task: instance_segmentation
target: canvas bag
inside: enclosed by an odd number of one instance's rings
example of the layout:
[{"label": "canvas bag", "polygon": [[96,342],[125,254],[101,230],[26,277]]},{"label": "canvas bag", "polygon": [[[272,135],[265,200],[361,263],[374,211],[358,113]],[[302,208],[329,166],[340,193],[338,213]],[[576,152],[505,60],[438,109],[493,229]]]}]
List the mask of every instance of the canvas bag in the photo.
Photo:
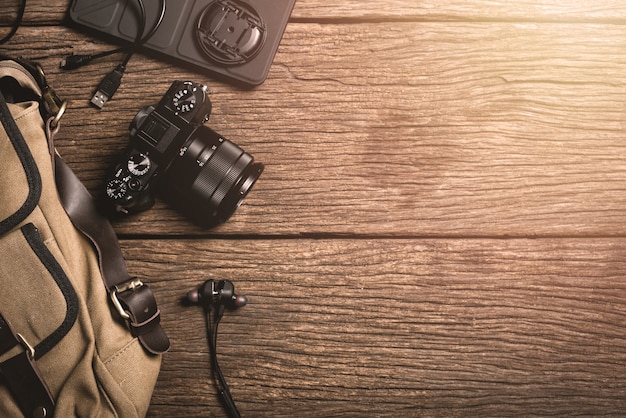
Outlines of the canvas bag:
[{"label": "canvas bag", "polygon": [[161,364],[161,354],[169,348],[169,342],[160,325],[160,313],[149,286],[128,276],[117,239],[108,221],[98,214],[90,195],[54,150],[51,140],[64,106],[47,84],[39,67],[0,56],[0,212],[0,417],[138,417],[145,416]]}]

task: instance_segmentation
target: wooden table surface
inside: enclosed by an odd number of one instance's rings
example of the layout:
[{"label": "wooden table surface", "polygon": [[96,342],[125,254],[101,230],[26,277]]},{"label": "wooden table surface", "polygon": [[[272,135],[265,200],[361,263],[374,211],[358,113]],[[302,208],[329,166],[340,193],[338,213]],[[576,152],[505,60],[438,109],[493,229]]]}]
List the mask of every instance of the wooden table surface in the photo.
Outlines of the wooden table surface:
[{"label": "wooden table surface", "polygon": [[[232,280],[250,304],[224,316],[219,337],[220,362],[243,417],[346,417],[614,415],[626,414],[626,116],[626,2],[615,0],[451,0],[446,2],[405,0],[298,0],[266,82],[251,91],[235,87],[211,76],[140,54],[133,56],[118,94],[100,111],[87,104],[97,84],[119,61],[119,56],[67,73],[57,63],[68,54],[105,51],[113,45],[64,23],[69,0],[28,0],[24,25],[1,52],[41,61],[59,95],[72,100],[56,142],[60,153],[94,194],[101,193],[104,178],[128,142],[128,125],[141,106],[156,103],[175,79],[188,79],[209,85],[213,109],[209,125],[266,164],[266,171],[230,221],[211,230],[197,228],[160,200],[152,210],[114,223],[131,272],[145,279],[155,291],[161,307],[163,325],[172,340],[153,397],[148,417],[224,417],[213,385],[201,309],[181,306],[180,297],[209,278]],[[15,6],[0,5],[4,27]]]}]

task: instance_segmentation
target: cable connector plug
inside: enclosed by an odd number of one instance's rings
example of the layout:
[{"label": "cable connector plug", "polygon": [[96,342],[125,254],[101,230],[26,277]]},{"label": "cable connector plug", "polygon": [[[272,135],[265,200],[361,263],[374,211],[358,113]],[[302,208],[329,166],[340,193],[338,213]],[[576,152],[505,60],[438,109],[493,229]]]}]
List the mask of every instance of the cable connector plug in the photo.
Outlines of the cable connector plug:
[{"label": "cable connector plug", "polygon": [[120,64],[101,81],[96,91],[91,100],[91,104],[92,104],[101,110],[105,104],[115,93],[119,87],[125,70],[125,65]]},{"label": "cable connector plug", "polygon": [[68,56],[60,62],[60,68],[66,70],[70,70],[78,68],[83,66],[89,63],[94,59],[94,55],[90,54],[86,54],[76,55],[73,54]]}]

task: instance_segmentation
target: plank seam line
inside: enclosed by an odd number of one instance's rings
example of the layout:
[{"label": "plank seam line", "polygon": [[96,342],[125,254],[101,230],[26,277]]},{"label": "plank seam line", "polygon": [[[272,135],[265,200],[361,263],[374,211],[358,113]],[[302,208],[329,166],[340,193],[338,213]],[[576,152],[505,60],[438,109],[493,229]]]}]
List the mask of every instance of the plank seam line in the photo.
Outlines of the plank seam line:
[{"label": "plank seam line", "polygon": [[190,234],[172,235],[158,234],[154,235],[134,234],[118,234],[118,239],[122,241],[153,240],[169,240],[173,241],[194,240],[212,240],[235,241],[247,240],[251,241],[272,240],[280,241],[301,240],[353,240],[357,241],[378,240],[402,241],[411,240],[419,240],[430,241],[439,240],[443,241],[460,240],[493,240],[502,241],[525,240],[599,240],[626,239],[626,235],[615,234],[577,235],[540,234],[532,235],[439,235],[397,235],[383,234],[379,235],[369,234],[327,234],[307,233],[290,235],[280,234],[204,234],[194,235]]},{"label": "plank seam line", "polygon": [[325,18],[291,18],[288,23],[299,24],[317,24],[340,25],[373,24],[398,23],[496,23],[519,24],[595,24],[623,26],[626,25],[626,18],[612,18],[608,17],[604,18],[580,17],[522,17],[489,17],[485,16],[467,17],[457,16],[423,17],[419,16],[409,17],[404,16],[402,17],[388,16],[390,17],[373,17],[335,18],[331,17]]}]

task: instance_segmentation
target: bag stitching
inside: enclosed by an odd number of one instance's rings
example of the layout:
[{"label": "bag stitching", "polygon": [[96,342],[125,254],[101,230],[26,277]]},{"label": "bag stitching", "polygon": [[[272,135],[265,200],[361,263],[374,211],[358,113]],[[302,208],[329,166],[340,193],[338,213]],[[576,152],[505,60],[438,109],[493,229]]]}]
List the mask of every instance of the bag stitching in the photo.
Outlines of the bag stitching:
[{"label": "bag stitching", "polygon": [[[36,104],[36,106],[29,105],[28,107],[24,108],[22,113],[18,114],[14,119],[16,122],[26,118],[32,114],[35,113],[39,113],[38,103],[36,102],[31,102]],[[22,102],[25,103],[29,103],[27,102]]]},{"label": "bag stitching", "polygon": [[130,349],[138,342],[137,338],[133,338],[128,344],[111,356],[102,362],[107,367],[119,357],[123,355]]}]

